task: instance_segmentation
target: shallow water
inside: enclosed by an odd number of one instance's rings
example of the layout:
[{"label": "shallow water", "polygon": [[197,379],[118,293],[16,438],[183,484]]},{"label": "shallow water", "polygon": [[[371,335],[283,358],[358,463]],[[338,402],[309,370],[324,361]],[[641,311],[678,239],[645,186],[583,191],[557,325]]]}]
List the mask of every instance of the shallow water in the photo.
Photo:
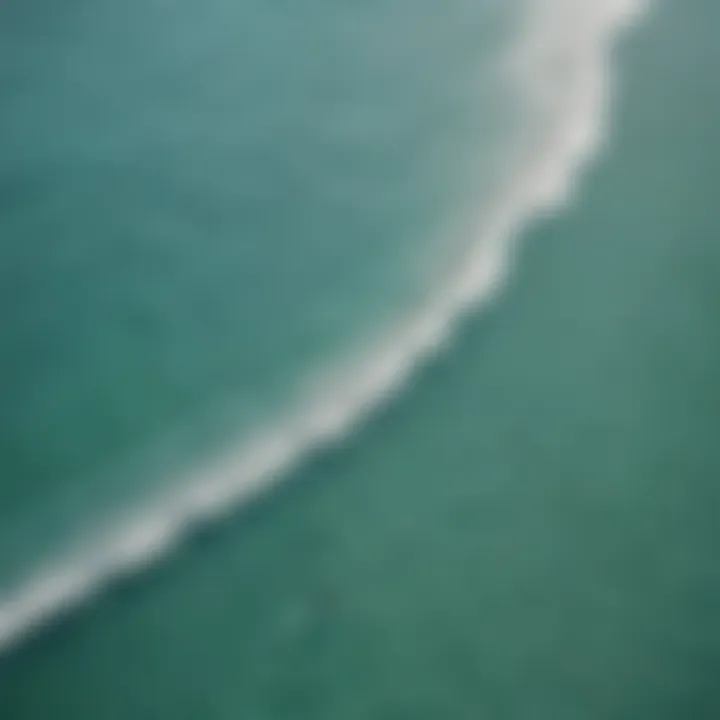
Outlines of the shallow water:
[{"label": "shallow water", "polygon": [[[431,2],[411,10],[409,3],[364,8],[315,2],[301,8],[219,0],[198,7],[185,3],[75,3],[62,14],[9,2],[3,6],[2,223],[3,352],[2,517],[0,583],[81,528],[80,537],[111,511],[140,502],[184,464],[226,443],[238,444],[251,428],[275,419],[319,369],[369,342],[370,334],[416,303],[432,284],[440,228],[466,205],[472,188],[491,181],[512,121],[513,93],[492,75],[497,49],[511,42],[511,10],[457,0],[441,9]],[[451,256],[453,240],[448,236],[442,254]]]}]

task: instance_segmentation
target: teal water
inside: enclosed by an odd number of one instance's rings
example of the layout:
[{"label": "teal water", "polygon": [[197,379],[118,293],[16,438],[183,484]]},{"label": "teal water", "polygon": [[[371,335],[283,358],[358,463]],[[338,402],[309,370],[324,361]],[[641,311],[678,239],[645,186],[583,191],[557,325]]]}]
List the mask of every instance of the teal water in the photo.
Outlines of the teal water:
[{"label": "teal water", "polygon": [[306,461],[274,494],[209,528],[162,563],[58,623],[0,659],[0,707],[11,717],[288,717],[715,718],[720,704],[715,686],[720,630],[716,611],[720,586],[715,560],[720,454],[715,439],[720,418],[717,226],[713,187],[720,165],[720,99],[710,68],[717,67],[717,12],[711,3],[661,3],[622,45],[611,142],[569,207],[526,233],[517,267],[496,304],[467,320],[448,351],[422,369],[406,392],[347,441]]},{"label": "teal water", "polygon": [[[274,421],[298,392],[332,361],[367,344],[371,334],[419,301],[434,278],[439,231],[493,175],[518,103],[492,70],[496,53],[513,33],[512,10],[458,0],[441,9],[431,2],[411,11],[408,3],[363,9],[346,2],[332,8],[322,1],[296,8],[264,3],[215,0],[199,8],[187,3],[73,3],[62,12],[10,1],[0,9],[3,86],[0,165],[3,351],[0,511],[0,587],[8,586],[53,549],[90,537],[121,508],[141,504],[187,463],[228,443],[238,444],[258,425]],[[453,255],[448,234],[444,263]]]}]

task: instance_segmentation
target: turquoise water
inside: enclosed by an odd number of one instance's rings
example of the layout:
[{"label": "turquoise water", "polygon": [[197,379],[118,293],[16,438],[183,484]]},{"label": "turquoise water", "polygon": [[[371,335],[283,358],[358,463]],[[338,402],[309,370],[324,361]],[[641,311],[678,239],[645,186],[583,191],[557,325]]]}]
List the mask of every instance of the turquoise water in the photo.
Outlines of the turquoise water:
[{"label": "turquoise water", "polygon": [[186,3],[75,3],[62,14],[5,2],[0,23],[5,77],[2,122],[2,192],[3,354],[8,371],[2,374],[3,415],[1,484],[0,584],[13,584],[32,558],[44,559],[48,550],[91,535],[120,508],[141,503],[188,462],[223,445],[238,444],[258,425],[274,422],[296,394],[330,364],[366,345],[372,334],[415,305],[436,279],[435,266],[451,261],[453,241],[449,233],[440,252],[439,233],[492,178],[519,103],[493,70],[496,53],[514,33],[511,11],[457,0],[442,10],[432,3],[411,12],[409,5],[360,9],[349,2],[330,9],[323,1],[296,8],[216,0],[197,8]]},{"label": "turquoise water", "polygon": [[[376,413],[361,431],[303,461],[275,492],[206,528],[159,564],[129,578],[0,659],[0,707],[8,717],[427,718],[447,717],[716,718],[720,587],[715,558],[720,451],[715,440],[720,417],[717,216],[712,185],[720,168],[720,101],[710,68],[717,67],[714,7],[698,1],[658,4],[620,47],[610,143],[569,204],[525,233],[517,265],[494,305],[466,319],[445,352],[425,365],[394,403]],[[10,539],[38,534],[24,525],[59,513],[50,496],[66,498],[68,484],[77,483],[79,500],[66,501],[69,519],[80,506],[96,511],[110,498],[135,496],[140,480],[90,481],[93,457],[116,458],[173,424],[216,437],[261,415],[315,361],[324,362],[339,345],[354,349],[352,329],[367,332],[413,305],[432,283],[424,262],[437,258],[437,234],[416,228],[443,227],[467,211],[468,187],[483,191],[482,146],[470,131],[486,115],[461,82],[444,126],[406,151],[414,179],[411,211],[398,205],[394,223],[376,214],[387,189],[366,200],[387,167],[350,192],[357,215],[386,233],[374,249],[361,239],[338,248],[336,272],[347,272],[335,293],[310,280],[319,307],[346,302],[323,344],[311,331],[316,312],[285,284],[268,287],[264,306],[260,256],[266,251],[267,282],[297,277],[298,236],[321,243],[321,233],[268,232],[284,249],[246,241],[244,249],[214,249],[215,267],[197,266],[209,246],[206,232],[201,253],[162,233],[175,264],[166,281],[179,283],[148,332],[162,354],[182,350],[187,370],[167,379],[168,362],[149,357],[132,332],[115,371],[98,361],[109,300],[124,288],[128,304],[140,291],[128,288],[130,274],[104,246],[91,270],[79,268],[95,236],[75,256],[60,243],[43,253],[37,206],[24,212],[20,198],[41,195],[28,170],[24,188],[13,179],[2,252],[39,285],[3,282],[11,317],[5,345],[17,352],[13,403],[3,411],[3,515],[7,567],[26,564],[31,554]],[[260,279],[247,300],[229,279],[239,327],[249,333],[274,301],[298,313],[310,347],[292,339],[292,319],[248,351],[248,336],[229,338],[227,325],[207,332],[200,359],[185,356],[216,310],[178,304],[191,284],[220,285],[224,268]],[[449,60],[445,80],[466,69],[473,88],[481,57],[461,51],[485,23],[457,35],[461,19],[481,5],[457,2],[457,13],[438,12],[425,35],[458,50],[457,66]],[[91,323],[37,324],[55,308],[60,319],[89,296],[79,281],[99,280]],[[92,367],[105,374],[107,385],[83,385],[97,410],[115,419],[112,433],[81,402],[80,386]],[[421,180],[416,152],[431,145],[448,162],[445,173]],[[68,239],[87,218],[57,187],[46,195],[73,228]],[[45,391],[28,400],[40,379],[64,372],[58,384],[54,427]],[[61,335],[75,354],[64,365],[35,346]],[[78,280],[42,301],[34,290],[72,270]],[[86,206],[87,186],[104,198],[107,190],[85,167],[86,185],[74,202]],[[105,228],[116,228],[116,248],[129,247],[116,219],[98,211]],[[227,218],[229,238],[255,204]],[[258,255],[258,265],[228,262],[234,251]],[[149,251],[144,233],[135,247],[139,267]],[[195,386],[198,400],[185,406],[176,398]],[[368,265],[341,263],[354,247]],[[33,166],[19,143],[15,168]],[[154,266],[146,288],[161,286],[162,273]],[[229,377],[203,363],[239,368]],[[252,357],[266,374],[249,379]],[[120,34],[128,29],[111,17],[107,27]],[[31,126],[16,119],[15,132],[33,133]],[[222,188],[202,186],[213,203]],[[41,428],[58,444],[38,443]],[[276,357],[282,339],[294,352]],[[370,288],[378,304],[360,302]],[[61,439],[56,427],[79,428]],[[467,135],[452,126],[461,114]],[[170,463],[183,456],[172,444]],[[65,174],[57,184],[73,192]],[[107,437],[118,438],[114,456]]]}]

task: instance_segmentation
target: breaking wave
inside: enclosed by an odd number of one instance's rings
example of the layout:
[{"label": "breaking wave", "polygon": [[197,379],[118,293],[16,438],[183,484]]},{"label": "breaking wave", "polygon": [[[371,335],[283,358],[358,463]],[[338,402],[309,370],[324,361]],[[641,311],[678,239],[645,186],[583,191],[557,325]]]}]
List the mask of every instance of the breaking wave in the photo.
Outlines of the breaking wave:
[{"label": "breaking wave", "polygon": [[567,202],[583,167],[603,147],[610,103],[611,51],[618,33],[639,18],[646,5],[639,0],[527,0],[525,26],[505,68],[513,82],[520,82],[534,121],[520,141],[517,162],[487,215],[476,227],[473,244],[460,271],[407,322],[396,328],[368,357],[350,364],[307,403],[301,403],[278,423],[204,471],[200,472],[100,537],[88,549],[46,567],[10,595],[0,599],[0,650],[14,645],[34,629],[97,593],[110,581],[151,564],[172,549],[192,529],[225,514],[260,491],[266,491],[309,454],[346,436],[385,400],[405,385],[420,362],[442,347],[463,315],[491,300],[512,265],[512,251],[519,232],[537,216],[558,209]]}]

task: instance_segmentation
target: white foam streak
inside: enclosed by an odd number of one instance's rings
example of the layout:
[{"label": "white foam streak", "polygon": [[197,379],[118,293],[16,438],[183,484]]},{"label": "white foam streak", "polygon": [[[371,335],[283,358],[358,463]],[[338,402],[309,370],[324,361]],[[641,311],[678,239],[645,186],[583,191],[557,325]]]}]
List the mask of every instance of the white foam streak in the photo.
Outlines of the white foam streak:
[{"label": "white foam streak", "polygon": [[614,37],[621,28],[636,19],[644,4],[635,0],[541,0],[528,5],[528,25],[511,70],[522,83],[537,122],[525,138],[527,150],[509,186],[502,191],[492,213],[477,230],[478,241],[460,273],[409,322],[398,330],[370,357],[321,392],[313,402],[290,414],[282,423],[171,494],[156,501],[112,533],[95,541],[92,550],[53,566],[0,602],[0,648],[9,647],[42,623],[95,594],[108,581],[152,563],[171,549],[191,528],[226,513],[262,489],[266,490],[311,451],[345,437],[380,402],[408,381],[416,364],[441,347],[462,315],[492,298],[509,268],[513,243],[522,227],[538,215],[566,203],[587,160],[600,150],[608,100],[609,55]]}]

